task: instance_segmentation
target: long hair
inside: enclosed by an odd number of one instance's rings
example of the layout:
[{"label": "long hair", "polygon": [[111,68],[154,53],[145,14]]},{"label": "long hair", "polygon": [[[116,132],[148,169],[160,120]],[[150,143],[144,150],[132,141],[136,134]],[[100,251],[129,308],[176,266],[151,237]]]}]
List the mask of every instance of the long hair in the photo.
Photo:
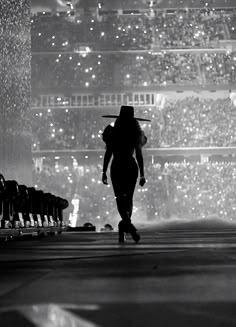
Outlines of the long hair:
[{"label": "long hair", "polygon": [[128,149],[126,150],[132,149],[138,145],[144,146],[147,142],[147,138],[144,133],[139,123],[135,118],[125,119],[121,117],[118,117],[113,127],[109,124],[104,130],[102,136],[103,140],[106,144],[106,146],[110,146],[113,150],[118,149]]},{"label": "long hair", "polygon": [[129,119],[123,119],[120,117],[118,117],[115,123],[113,133],[113,145],[115,146],[130,147],[135,147],[135,145],[139,142],[139,138],[141,134],[141,128],[137,120],[133,118]]}]

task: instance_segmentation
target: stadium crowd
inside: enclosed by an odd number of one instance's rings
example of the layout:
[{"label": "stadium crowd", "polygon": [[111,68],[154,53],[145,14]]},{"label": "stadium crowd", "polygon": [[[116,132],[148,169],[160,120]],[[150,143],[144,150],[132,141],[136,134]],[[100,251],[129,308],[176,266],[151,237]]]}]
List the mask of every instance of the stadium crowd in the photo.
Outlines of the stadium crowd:
[{"label": "stadium crowd", "polygon": [[[62,89],[67,90],[103,90],[107,88],[130,88],[176,85],[212,85],[235,84],[236,52],[196,51],[181,52],[159,50],[184,49],[213,48],[222,40],[235,39],[236,15],[223,12],[194,10],[175,11],[170,14],[163,10],[155,12],[152,17],[147,15],[119,16],[102,16],[98,21],[92,17],[56,16],[38,15],[31,17],[32,47],[32,90]],[[174,162],[161,165],[148,159],[145,166],[146,176],[148,181],[144,188],[139,188],[135,195],[134,218],[146,216],[148,220],[174,217],[187,219],[204,218],[209,216],[235,220],[236,201],[235,196],[236,162]],[[174,147],[236,146],[236,117],[234,105],[227,99],[216,100],[193,97],[180,100],[167,99],[163,108],[136,109],[136,114],[152,120],[151,124],[141,124],[148,138],[147,148]],[[116,224],[117,211],[114,205],[115,201],[111,188],[103,185],[101,181],[101,158],[89,164],[85,164],[75,159],[47,159],[35,164],[33,172],[34,184],[40,188],[67,198],[71,204],[73,199],[79,199],[78,225],[88,221],[96,225],[102,226],[106,223]],[[31,118],[34,141],[33,149],[43,150],[88,149],[105,149],[101,136],[104,127],[112,121],[100,117],[108,113],[106,109],[64,109],[35,109],[31,111]],[[153,46],[157,50],[155,55],[147,52],[133,53],[102,53],[107,50],[149,50]],[[99,51],[94,53],[86,50]],[[69,210],[74,211],[71,205]]]},{"label": "stadium crowd", "polygon": [[[175,100],[167,99],[164,108],[149,108],[143,109],[136,107],[137,115],[143,116],[151,120],[151,124],[141,124],[148,138],[148,142],[147,147],[151,148],[164,147],[179,147],[236,146],[236,117],[235,108],[228,98],[215,100],[209,99],[203,99],[199,97],[188,97],[181,100]],[[111,120],[102,118],[101,116],[108,113],[108,109],[99,109],[87,108],[82,110],[74,109],[55,109],[44,110],[32,110],[31,115],[32,127],[34,138],[34,147],[42,150],[57,149],[101,149],[105,147],[102,141],[101,134],[106,124],[110,124]]]},{"label": "stadium crowd", "polygon": [[222,13],[218,14],[213,11],[205,13],[201,10],[187,10],[185,11],[177,11],[170,15],[166,15],[164,11],[161,15],[157,15],[154,19],[155,36],[162,48],[199,48],[197,47],[206,48],[211,47],[220,40],[222,40],[226,38],[224,27],[225,21],[225,17]]},{"label": "stadium crowd", "polygon": [[80,55],[78,54],[62,54],[38,55],[32,57],[32,87],[42,91],[49,88],[54,89],[58,88],[63,89],[87,89],[125,87],[129,87],[133,88],[140,87],[161,86],[191,84],[192,85],[214,85],[235,83],[236,79],[236,53],[204,53],[200,54],[192,53],[182,53],[164,52],[155,55],[151,54],[97,54],[93,53]]},{"label": "stadium crowd", "polygon": [[208,53],[210,52],[201,54],[200,59],[200,66],[203,73],[203,78],[206,84],[219,85],[231,83],[235,83],[236,79],[236,53]]},{"label": "stadium crowd", "polygon": [[[63,15],[51,16],[42,13],[31,17],[32,45],[33,51],[74,51],[81,45],[85,44],[91,47],[92,51],[103,50],[137,50],[150,49],[153,43],[159,45],[163,48],[195,48],[204,47],[208,48],[220,40],[226,39],[231,36],[234,39],[235,16],[233,14],[229,15],[222,11],[218,12],[213,9],[207,12],[201,9],[189,10],[176,10],[170,14],[165,11],[154,11],[152,17],[148,13],[140,15],[104,15],[99,17],[100,19],[92,17],[80,17]],[[227,32],[229,29],[229,36]]]},{"label": "stadium crowd", "polygon": [[234,12],[233,14],[228,16],[227,19],[227,25],[229,29],[229,34],[230,32],[231,39],[235,40],[236,38],[236,13]]},{"label": "stadium crowd", "polygon": [[108,87],[109,85],[113,85],[114,80],[113,75],[115,72],[113,67],[116,56],[99,55],[95,54],[84,55],[72,54],[74,55],[62,54],[54,54],[50,55],[32,56],[32,88],[68,88],[72,89],[98,87]]},{"label": "stadium crowd", "polygon": [[[223,218],[227,220],[235,220],[236,204],[235,192],[236,192],[236,162],[206,162],[202,163],[198,162],[166,163],[163,169],[159,164],[154,164],[150,162],[146,162],[145,170],[147,179],[147,183],[144,188],[137,187],[134,200],[134,220],[142,217],[143,223],[145,216],[147,220],[158,220],[171,218],[192,219],[211,217]],[[66,195],[69,202],[76,198],[80,201],[78,217],[78,226],[89,221],[95,225],[102,226],[107,222],[116,227],[118,217],[116,212],[114,195],[111,187],[107,187],[103,185],[100,179],[101,175],[101,162],[91,165],[84,166],[74,165],[66,165],[58,163],[53,164],[53,159],[50,165],[48,161],[41,170],[34,170],[33,178],[35,184],[62,196]],[[72,204],[68,210],[73,211]]]},{"label": "stadium crowd", "polygon": [[76,18],[74,22],[69,21],[65,16],[56,16],[50,17],[42,15],[31,17],[32,35],[32,48],[34,52],[43,51],[47,51],[78,50],[80,45],[86,45],[91,46],[92,50],[134,50],[149,49],[152,43],[152,26],[150,20],[145,16],[128,18],[124,16],[104,16],[101,22],[99,22],[93,18]]}]

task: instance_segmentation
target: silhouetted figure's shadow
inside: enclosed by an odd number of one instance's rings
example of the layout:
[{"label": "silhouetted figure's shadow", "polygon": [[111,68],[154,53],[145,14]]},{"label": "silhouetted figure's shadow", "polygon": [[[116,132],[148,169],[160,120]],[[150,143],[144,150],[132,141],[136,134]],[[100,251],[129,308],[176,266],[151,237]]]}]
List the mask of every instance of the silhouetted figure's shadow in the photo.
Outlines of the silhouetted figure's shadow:
[{"label": "silhouetted figure's shadow", "polygon": [[115,196],[118,210],[122,220],[119,223],[119,242],[122,243],[125,241],[125,233],[130,233],[135,242],[139,241],[140,237],[131,221],[133,206],[133,196],[139,172],[140,176],[139,185],[143,186],[146,182],[144,174],[144,166],[143,162],[142,147],[146,144],[147,139],[138,122],[138,120],[149,121],[149,120],[134,117],[134,108],[131,106],[121,106],[120,112],[119,116],[110,115],[102,116],[105,117],[117,118],[113,127],[112,125],[108,125],[104,130],[103,135],[103,140],[106,144],[106,149],[104,157],[102,180],[104,184],[108,184],[106,174],[109,163],[112,157],[112,162],[110,168],[110,175]]}]

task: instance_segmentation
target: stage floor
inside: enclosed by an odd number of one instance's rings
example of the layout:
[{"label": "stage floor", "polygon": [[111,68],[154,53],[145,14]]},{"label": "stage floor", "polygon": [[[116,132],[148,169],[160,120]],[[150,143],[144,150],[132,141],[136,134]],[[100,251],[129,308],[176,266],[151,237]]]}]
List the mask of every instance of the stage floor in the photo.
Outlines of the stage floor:
[{"label": "stage floor", "polygon": [[0,244],[0,320],[3,327],[54,326],[72,327],[83,326],[174,326],[188,327],[199,326],[236,326],[236,230],[235,226],[216,225],[209,228],[192,224],[173,225],[145,229],[140,232],[142,238],[140,244],[134,244],[129,236],[126,245],[117,245],[117,233],[70,233],[42,238],[22,239]]}]

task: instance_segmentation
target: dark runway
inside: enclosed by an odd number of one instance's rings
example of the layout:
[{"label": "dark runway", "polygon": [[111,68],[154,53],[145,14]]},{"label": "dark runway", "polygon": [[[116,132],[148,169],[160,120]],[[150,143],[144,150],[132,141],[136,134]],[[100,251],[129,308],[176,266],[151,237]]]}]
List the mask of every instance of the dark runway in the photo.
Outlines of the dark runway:
[{"label": "dark runway", "polygon": [[0,274],[0,318],[1,326],[8,327],[18,326],[22,327],[35,326],[49,327],[106,326],[188,326],[236,326],[236,228],[218,228],[209,230],[193,228],[161,229],[153,231],[141,231],[142,240],[141,244],[134,244],[130,237],[125,245],[117,245],[117,233],[70,233],[42,238],[24,239],[0,244],[1,269]]}]

